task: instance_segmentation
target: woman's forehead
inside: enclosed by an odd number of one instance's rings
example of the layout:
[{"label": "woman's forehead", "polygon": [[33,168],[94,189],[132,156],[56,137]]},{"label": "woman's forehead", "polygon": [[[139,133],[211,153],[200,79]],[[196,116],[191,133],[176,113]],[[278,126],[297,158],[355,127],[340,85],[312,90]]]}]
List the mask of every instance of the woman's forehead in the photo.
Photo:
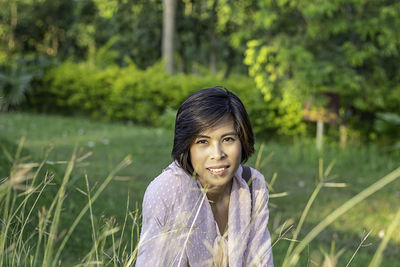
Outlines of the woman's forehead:
[{"label": "woman's forehead", "polygon": [[208,136],[214,134],[237,134],[235,127],[235,124],[232,115],[228,114],[227,114],[220,119],[211,126],[211,127],[200,132],[198,135],[203,136]]}]

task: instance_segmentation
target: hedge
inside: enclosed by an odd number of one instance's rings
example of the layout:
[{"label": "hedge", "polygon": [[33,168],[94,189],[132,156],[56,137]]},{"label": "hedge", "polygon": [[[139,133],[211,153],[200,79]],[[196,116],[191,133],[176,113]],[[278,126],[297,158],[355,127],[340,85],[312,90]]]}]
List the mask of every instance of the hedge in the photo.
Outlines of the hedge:
[{"label": "hedge", "polygon": [[106,121],[129,121],[133,123],[158,126],[163,125],[171,126],[176,111],[179,106],[189,94],[199,89],[217,86],[223,86],[238,95],[244,103],[251,119],[256,134],[271,135],[277,134],[286,136],[297,135],[304,132],[305,128],[302,121],[301,102],[295,99],[276,96],[267,102],[249,77],[234,75],[227,79],[210,75],[178,74],[171,76],[167,75],[163,69],[162,64],[158,63],[145,70],[140,70],[133,64],[123,67],[113,65],[101,68],[85,62],[81,63],[67,61],[47,71],[42,82],[35,84],[33,92],[29,97],[30,107],[40,111],[54,111],[70,115],[79,114]]}]

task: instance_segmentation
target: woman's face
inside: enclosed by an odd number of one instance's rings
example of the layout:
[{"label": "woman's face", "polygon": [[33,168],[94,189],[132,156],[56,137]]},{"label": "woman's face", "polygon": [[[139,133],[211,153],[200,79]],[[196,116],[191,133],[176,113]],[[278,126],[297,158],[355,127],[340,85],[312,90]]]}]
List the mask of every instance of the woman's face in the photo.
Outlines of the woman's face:
[{"label": "woman's face", "polygon": [[190,157],[192,165],[197,176],[203,186],[215,187],[222,186],[231,181],[240,164],[242,152],[240,140],[234,126],[234,122],[231,115],[227,115],[217,122],[215,126],[199,134],[190,147]]}]

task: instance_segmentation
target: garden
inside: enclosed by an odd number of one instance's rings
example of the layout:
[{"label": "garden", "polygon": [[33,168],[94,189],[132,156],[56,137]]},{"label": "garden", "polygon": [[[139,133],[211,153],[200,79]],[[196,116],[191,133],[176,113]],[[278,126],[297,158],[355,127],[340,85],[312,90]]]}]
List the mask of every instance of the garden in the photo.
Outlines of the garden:
[{"label": "garden", "polygon": [[[133,266],[136,260],[141,224],[141,205],[146,187],[171,161],[175,117],[178,107],[189,94],[201,88],[223,86],[241,98],[249,114],[256,138],[256,152],[246,164],[257,168],[265,177],[270,195],[269,206],[270,214],[268,227],[271,233],[275,266],[400,266],[400,79],[400,43],[398,39],[400,4],[395,1],[359,1],[341,2],[321,1],[320,5],[298,1],[208,1],[201,4],[196,1],[123,1],[89,0],[79,1],[47,0],[3,1],[4,8],[0,12],[0,185],[0,266]],[[161,47],[172,39],[160,34],[167,31],[164,11],[171,6],[174,11],[173,51],[169,54]],[[319,148],[315,136],[324,127]],[[326,119],[326,111],[335,119]]]}]

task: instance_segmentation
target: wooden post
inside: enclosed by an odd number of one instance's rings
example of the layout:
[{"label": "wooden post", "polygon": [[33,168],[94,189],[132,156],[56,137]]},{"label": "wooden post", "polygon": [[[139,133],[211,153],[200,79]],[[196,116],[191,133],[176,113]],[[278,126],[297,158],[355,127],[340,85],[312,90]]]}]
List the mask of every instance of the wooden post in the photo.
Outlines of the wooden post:
[{"label": "wooden post", "polygon": [[347,127],[345,125],[341,124],[339,128],[340,130],[340,146],[343,148],[345,148],[347,144]]},{"label": "wooden post", "polygon": [[318,151],[320,151],[322,150],[323,142],[323,135],[324,123],[323,121],[319,119],[317,122],[316,140],[316,147]]}]

